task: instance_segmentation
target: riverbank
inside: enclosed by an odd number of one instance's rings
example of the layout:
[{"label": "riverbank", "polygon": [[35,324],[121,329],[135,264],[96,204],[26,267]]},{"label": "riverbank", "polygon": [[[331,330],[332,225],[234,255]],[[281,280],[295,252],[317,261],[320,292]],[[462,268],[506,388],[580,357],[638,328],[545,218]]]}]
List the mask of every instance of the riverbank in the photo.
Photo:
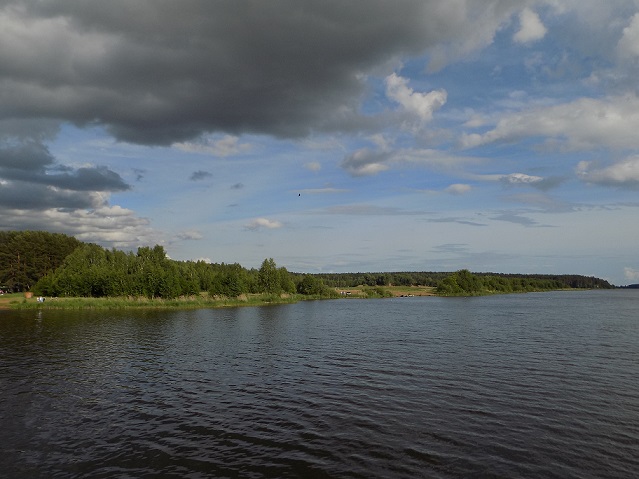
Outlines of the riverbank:
[{"label": "riverbank", "polygon": [[[260,294],[242,295],[236,298],[212,297],[205,293],[197,295],[172,299],[136,297],[116,297],[94,298],[90,297],[46,298],[42,303],[35,297],[25,298],[23,293],[7,294],[0,296],[0,309],[67,309],[71,310],[92,309],[195,309],[258,306],[295,303],[301,301],[329,299],[401,298],[406,297],[429,296],[451,297],[462,296],[486,296],[504,294],[556,291],[556,289],[532,289],[524,291],[493,291],[485,290],[472,293],[442,294],[438,293],[436,288],[427,286],[386,286],[382,287],[360,286],[351,288],[335,288],[330,296],[318,296],[295,294],[272,295]],[[577,291],[577,289],[566,288],[560,291]]]},{"label": "riverbank", "polygon": [[0,295],[0,309],[9,309],[15,304],[20,302],[24,299],[24,295],[20,293],[13,294],[6,294]]},{"label": "riverbank", "polygon": [[258,306],[272,304],[284,304],[297,302],[302,299],[301,295],[243,295],[237,298],[229,298],[209,297],[205,295],[199,295],[172,299],[133,297],[98,298],[84,297],[56,298],[47,298],[42,302],[38,302],[36,298],[28,298],[21,297],[8,301],[0,302],[0,307],[15,309],[136,309],[190,309],[236,307],[245,306]]},{"label": "riverbank", "polygon": [[242,295],[237,298],[210,297],[206,294],[197,295],[172,299],[133,297],[99,298],[82,297],[60,298],[45,298],[44,302],[39,302],[36,297],[26,298],[21,293],[9,294],[0,297],[0,309],[122,309],[131,308],[164,309],[168,308],[183,309],[216,308],[269,305],[270,304],[285,304],[308,300],[386,297],[436,296],[435,288],[424,286],[400,286],[372,287],[363,286],[354,288],[335,288],[335,296],[325,297],[294,294],[272,295]]}]

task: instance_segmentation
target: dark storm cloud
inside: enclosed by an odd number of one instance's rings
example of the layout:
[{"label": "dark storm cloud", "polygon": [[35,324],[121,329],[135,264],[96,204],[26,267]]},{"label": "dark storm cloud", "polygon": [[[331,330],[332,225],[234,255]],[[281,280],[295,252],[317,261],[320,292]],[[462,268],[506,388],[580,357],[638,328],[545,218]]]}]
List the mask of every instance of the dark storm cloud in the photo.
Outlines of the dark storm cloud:
[{"label": "dark storm cloud", "polygon": [[0,145],[0,179],[7,181],[19,181],[29,183],[35,183],[73,191],[122,191],[130,188],[119,175],[105,167],[82,167],[77,169],[55,164],[55,159],[50,153],[46,146],[36,142],[28,142],[17,145]]},{"label": "dark storm cloud", "polygon": [[98,204],[96,195],[87,193],[121,191],[129,189],[129,187],[118,174],[105,167],[83,167],[75,169],[62,165],[58,165],[46,146],[34,141],[16,143],[6,142],[0,145],[0,207],[19,209],[78,208],[91,208]]},{"label": "dark storm cloud", "polygon": [[53,175],[49,174],[43,177],[37,178],[37,182],[44,182],[49,185],[70,190],[81,191],[122,191],[130,189],[129,185],[124,182],[120,175],[105,167],[101,166],[95,167],[82,167],[69,174],[65,174]]},{"label": "dark storm cloud", "polygon": [[43,170],[45,167],[53,165],[54,160],[45,145],[35,142],[25,142],[27,143],[11,144],[0,146],[0,170],[5,176],[11,172],[20,174],[34,170],[39,171]]},{"label": "dark storm cloud", "polygon": [[[51,208],[64,209],[93,208],[99,206],[96,196],[88,195],[82,192],[53,189],[44,185],[37,185],[21,182],[12,182],[6,184],[0,183],[0,208],[4,208],[20,210],[43,210]],[[8,220],[3,217],[3,221]]]},{"label": "dark storm cloud", "polygon": [[366,75],[392,59],[423,52],[436,42],[452,41],[456,30],[475,7],[465,1],[462,9],[436,1],[408,0],[393,2],[378,0],[283,0],[279,1],[131,0],[52,0],[47,2],[5,1],[0,9],[0,83],[0,118],[45,118],[82,124],[102,124],[119,140],[148,144],[167,144],[192,138],[209,131],[265,133],[285,137],[303,136],[314,130],[355,129],[366,120],[357,115]]},{"label": "dark storm cloud", "polygon": [[[14,140],[19,139],[30,139],[37,142],[43,142],[55,138],[59,132],[59,122],[55,120],[32,118],[0,118],[0,141]],[[2,75],[2,66],[0,63],[0,75]],[[0,95],[2,90],[0,86]],[[0,117],[2,116],[0,111]]]}]

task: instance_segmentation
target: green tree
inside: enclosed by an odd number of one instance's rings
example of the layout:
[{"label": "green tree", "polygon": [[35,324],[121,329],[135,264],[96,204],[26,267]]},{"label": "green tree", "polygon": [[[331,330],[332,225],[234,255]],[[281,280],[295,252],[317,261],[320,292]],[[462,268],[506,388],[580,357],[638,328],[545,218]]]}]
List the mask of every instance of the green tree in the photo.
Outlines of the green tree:
[{"label": "green tree", "polygon": [[295,284],[290,274],[285,267],[279,267],[278,272],[279,282],[281,290],[286,293],[294,293],[296,289]]},{"label": "green tree", "polygon": [[323,291],[324,287],[322,280],[310,274],[306,274],[299,283],[297,287],[298,293],[306,295],[321,295]]},{"label": "green tree", "polygon": [[280,277],[275,261],[271,258],[269,258],[264,260],[258,272],[258,279],[260,291],[261,292],[269,294],[278,294],[281,292]]},{"label": "green tree", "polygon": [[437,288],[437,293],[444,295],[471,295],[480,293],[483,289],[483,281],[477,276],[472,274],[469,270],[463,269],[451,274],[439,282]]},{"label": "green tree", "polygon": [[249,292],[249,289],[246,270],[240,265],[236,263],[232,265],[222,265],[219,271],[214,278],[209,289],[209,293],[212,295],[217,295],[229,297],[236,297]]},{"label": "green tree", "polygon": [[5,286],[12,290],[21,291],[30,290],[41,278],[55,270],[73,250],[83,244],[78,240],[67,235],[37,231],[0,231],[0,285]]}]

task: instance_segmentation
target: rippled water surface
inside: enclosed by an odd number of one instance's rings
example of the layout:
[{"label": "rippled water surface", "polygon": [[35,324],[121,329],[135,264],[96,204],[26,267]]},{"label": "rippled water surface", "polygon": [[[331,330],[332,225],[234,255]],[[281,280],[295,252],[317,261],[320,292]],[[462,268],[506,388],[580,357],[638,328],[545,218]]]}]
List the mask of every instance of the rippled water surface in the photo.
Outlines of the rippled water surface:
[{"label": "rippled water surface", "polygon": [[639,291],[566,292],[455,299],[423,298],[305,302],[293,305],[215,310],[148,312],[0,312],[0,477],[22,478],[255,477],[439,477],[632,478],[639,473]]}]

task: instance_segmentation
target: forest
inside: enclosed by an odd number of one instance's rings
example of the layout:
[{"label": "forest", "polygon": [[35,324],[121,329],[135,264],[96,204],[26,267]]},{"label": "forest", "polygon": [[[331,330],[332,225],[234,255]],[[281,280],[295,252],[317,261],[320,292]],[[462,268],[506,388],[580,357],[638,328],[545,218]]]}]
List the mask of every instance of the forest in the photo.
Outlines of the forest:
[{"label": "forest", "polygon": [[82,242],[68,235],[38,231],[0,231],[0,290],[15,292],[30,291],[37,295],[55,297],[118,297],[175,298],[195,295],[205,292],[212,296],[233,298],[250,294],[298,294],[315,297],[334,297],[338,295],[336,289],[360,286],[388,287],[393,286],[432,286],[440,295],[465,295],[573,288],[614,288],[606,281],[598,278],[575,275],[522,275],[483,273],[471,273],[465,269],[455,272],[402,272],[311,274],[289,272],[285,267],[278,267],[272,258],[265,259],[259,269],[247,269],[239,264],[209,263],[202,261],[178,261],[170,259],[162,246],[140,247],[136,252],[107,249],[95,244]]},{"label": "forest", "polygon": [[272,258],[265,259],[259,269],[247,269],[238,264],[210,263],[199,261],[176,261],[168,258],[163,246],[141,247],[134,253],[114,249],[109,250],[95,244],[81,242],[69,236],[38,231],[0,232],[0,290],[11,292],[31,291],[38,296],[63,297],[140,297],[169,299],[200,294],[205,292],[212,296],[237,297],[246,294],[267,294],[274,295],[299,293],[310,296],[329,297],[337,295],[334,289],[326,287],[319,278],[305,274],[292,274],[282,267],[278,267]]},{"label": "forest", "polygon": [[[573,275],[525,274],[513,274],[477,272],[472,274],[481,280],[482,286],[485,282],[487,287],[492,285],[497,291],[509,284],[516,290],[524,290],[533,285],[540,288],[547,289],[577,288],[594,289],[610,289],[615,287],[605,280],[591,276]],[[353,287],[360,285],[371,286],[425,286],[438,287],[442,281],[458,272],[381,272],[379,273],[323,273],[313,275],[323,281],[327,286],[340,288]]]},{"label": "forest", "polygon": [[66,257],[84,243],[75,238],[66,235],[39,231],[0,231],[0,289],[19,292],[31,290],[40,278],[61,266]]}]

